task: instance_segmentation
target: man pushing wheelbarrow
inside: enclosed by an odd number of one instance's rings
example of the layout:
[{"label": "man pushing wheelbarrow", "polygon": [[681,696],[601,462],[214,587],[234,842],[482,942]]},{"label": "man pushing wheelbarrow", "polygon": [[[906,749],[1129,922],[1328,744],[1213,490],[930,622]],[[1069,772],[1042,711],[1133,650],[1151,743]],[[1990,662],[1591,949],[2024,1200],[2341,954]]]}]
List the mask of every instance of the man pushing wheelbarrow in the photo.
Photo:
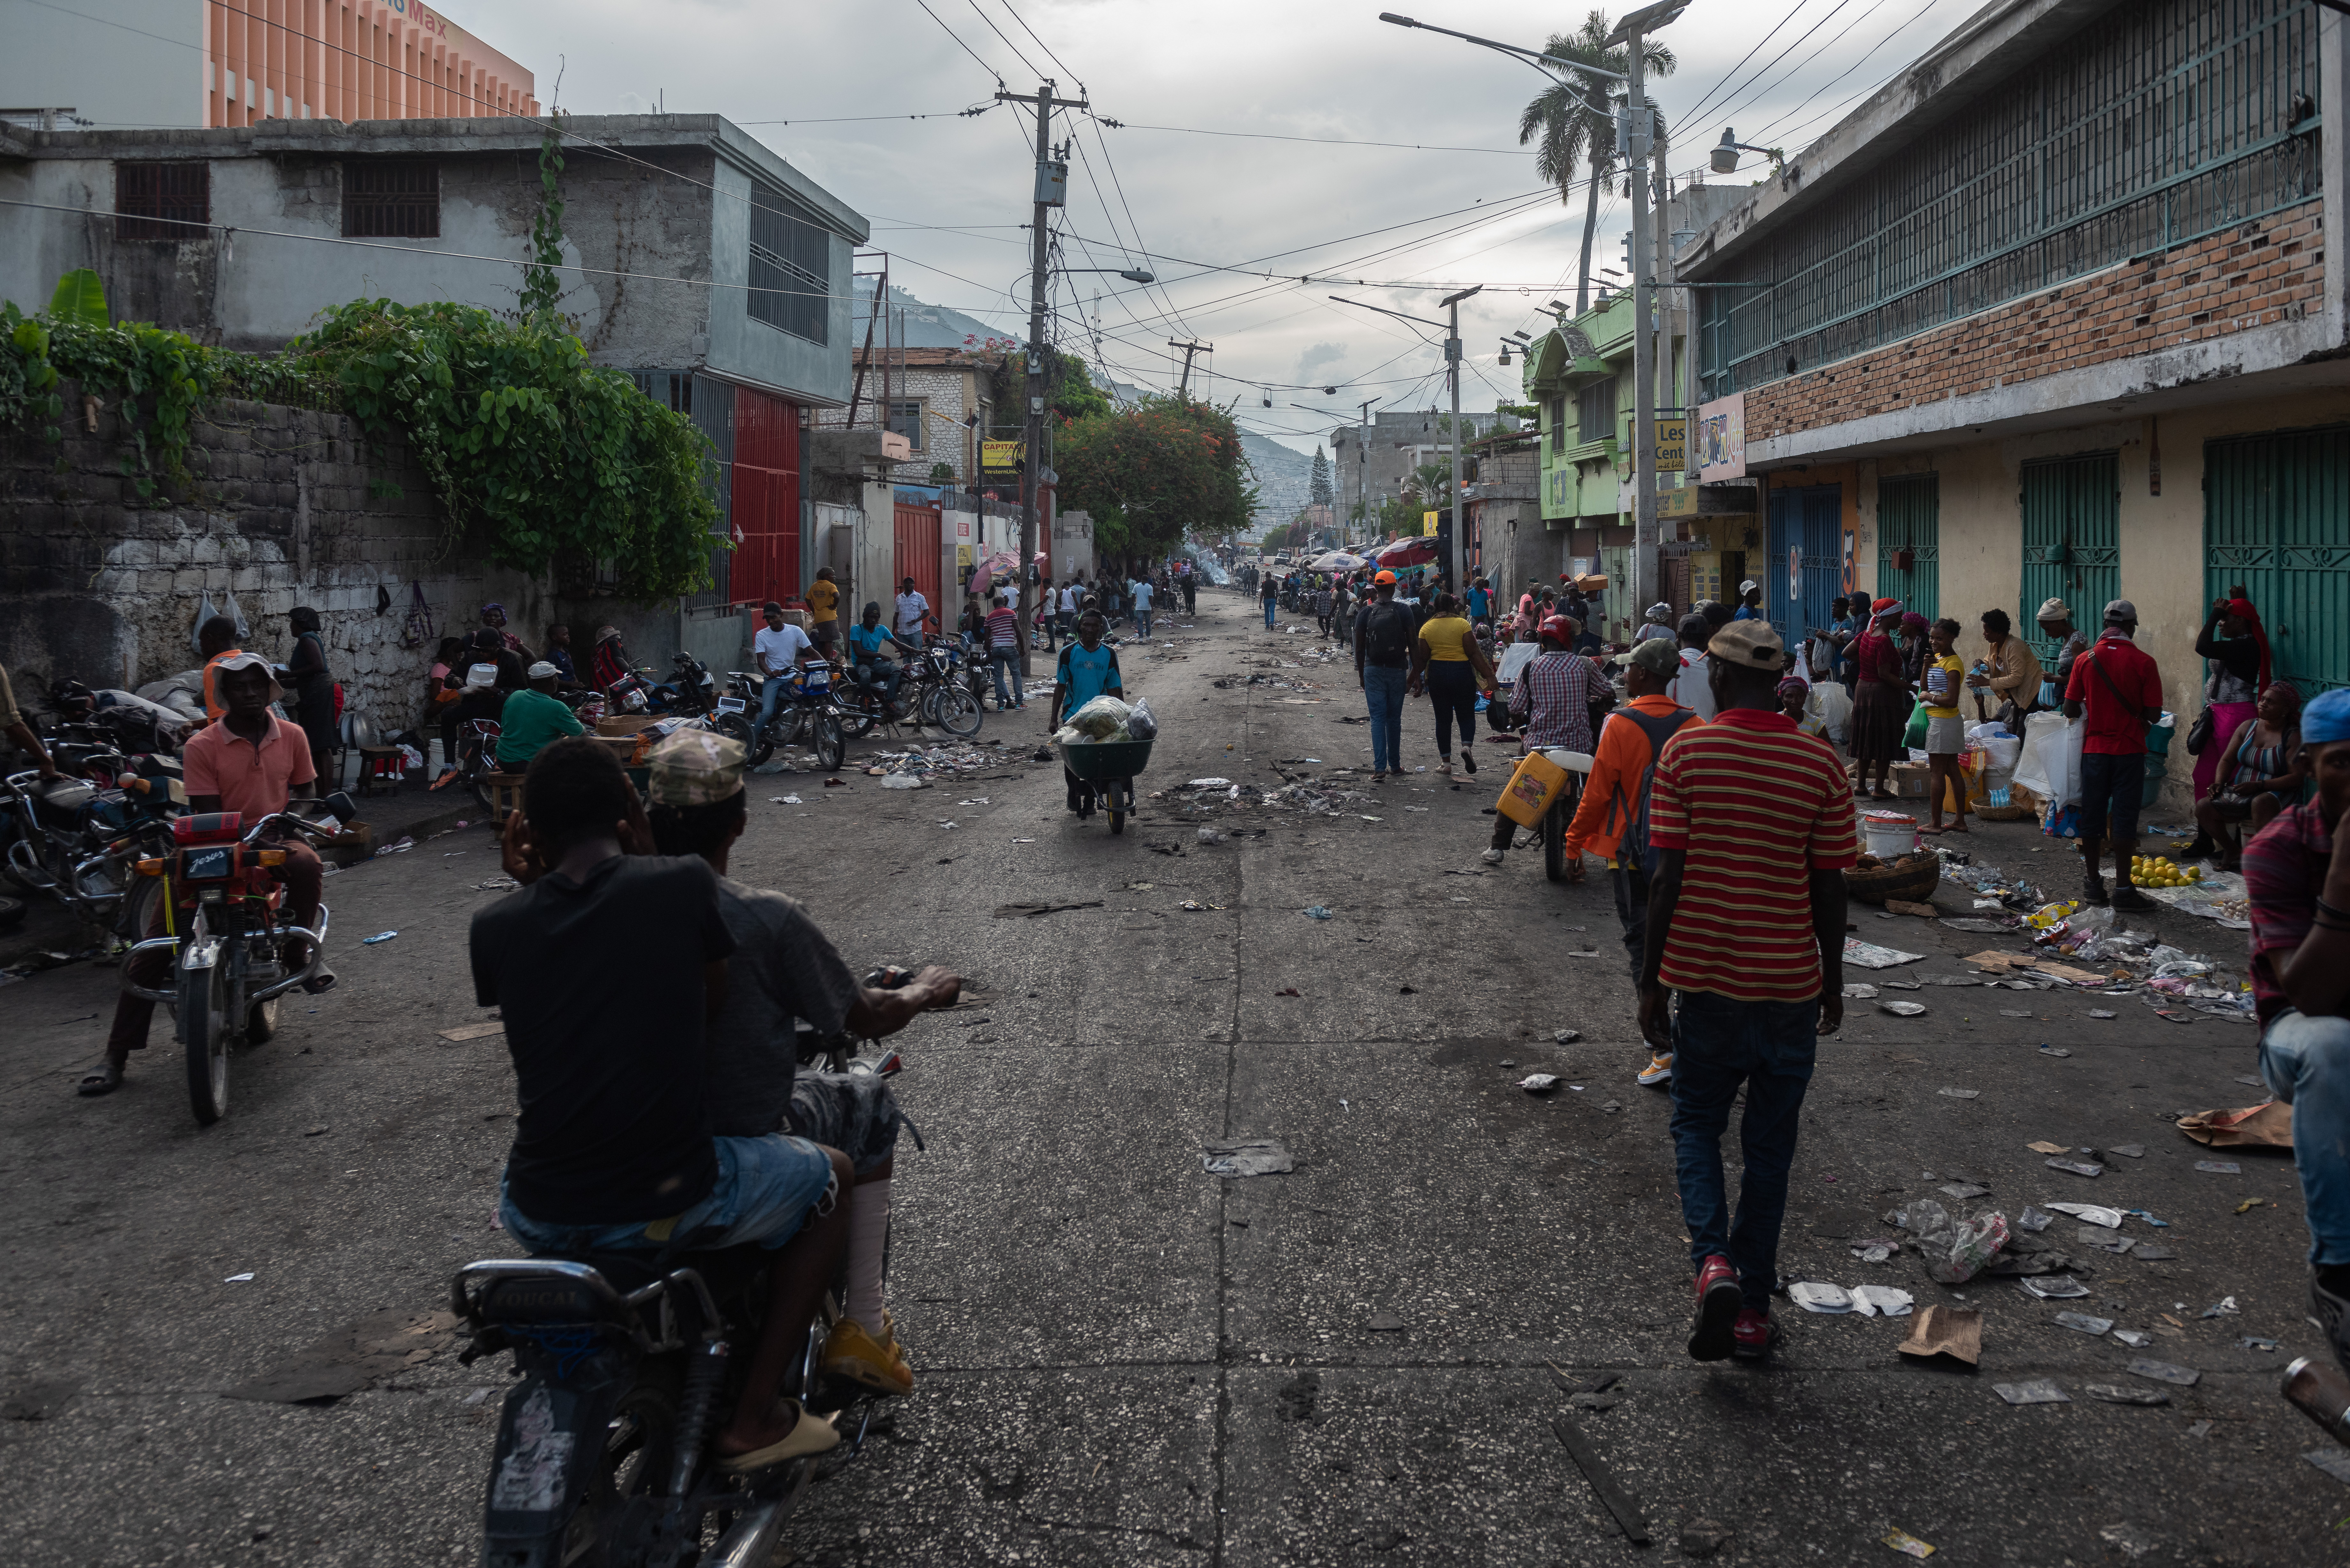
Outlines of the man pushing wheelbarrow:
[{"label": "man pushing wheelbarrow", "polygon": [[[1132,775],[1148,764],[1150,740],[1073,742],[1061,746],[1068,809],[1083,819],[1091,815],[1097,799],[1109,815],[1111,832],[1121,833],[1134,801]],[[1098,697],[1124,698],[1122,677],[1116,650],[1104,642],[1107,624],[1099,610],[1087,609],[1078,620],[1075,640],[1063,646],[1056,667],[1050,724],[1055,730]]]}]

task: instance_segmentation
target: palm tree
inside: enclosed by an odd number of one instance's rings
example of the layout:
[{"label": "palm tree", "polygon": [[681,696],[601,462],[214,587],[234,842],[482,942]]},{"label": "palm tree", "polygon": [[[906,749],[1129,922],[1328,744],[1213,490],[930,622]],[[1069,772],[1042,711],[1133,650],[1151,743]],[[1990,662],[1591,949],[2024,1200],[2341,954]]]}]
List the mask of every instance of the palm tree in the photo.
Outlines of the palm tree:
[{"label": "palm tree", "polygon": [[[1614,117],[1626,94],[1621,85],[1562,71],[1560,78],[1529,103],[1522,112],[1519,130],[1521,145],[1538,141],[1536,167],[1539,176],[1559,187],[1563,202],[1569,201],[1578,175],[1587,162],[1586,209],[1581,249],[1576,299],[1578,316],[1587,309],[1599,188],[1616,176]],[[1554,36],[1545,46],[1545,54],[1583,62],[1619,76],[1629,73],[1628,50],[1605,47],[1615,27],[1605,12],[1594,10],[1575,33]],[[1669,47],[1645,39],[1641,62],[1645,75],[1658,78],[1673,73],[1678,61]],[[1668,146],[1664,117],[1657,116],[1656,150],[1660,155]]]}]

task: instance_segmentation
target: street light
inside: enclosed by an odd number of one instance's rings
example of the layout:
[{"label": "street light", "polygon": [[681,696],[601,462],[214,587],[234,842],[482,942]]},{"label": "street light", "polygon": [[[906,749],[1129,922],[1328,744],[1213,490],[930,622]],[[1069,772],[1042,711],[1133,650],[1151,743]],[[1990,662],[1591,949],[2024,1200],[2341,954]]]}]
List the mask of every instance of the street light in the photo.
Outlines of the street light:
[{"label": "street light", "polygon": [[1112,274],[1127,280],[1144,285],[1153,284],[1157,281],[1153,274],[1139,269],[1117,269],[1095,267],[1082,268],[1057,267],[1054,270],[1065,275],[1080,274]]},{"label": "street light", "polygon": [[[1533,62],[1538,61],[1615,81],[1627,81],[1627,78],[1579,61],[1553,56],[1417,21],[1393,13],[1380,13],[1378,20],[1409,29],[1426,30],[1451,36]],[[1672,0],[1669,7],[1677,12],[1688,0]]]},{"label": "street light", "polygon": [[1783,166],[1783,153],[1782,149],[1755,146],[1736,141],[1733,129],[1725,128],[1721,140],[1710,152],[1711,168],[1715,173],[1727,174],[1736,171],[1739,151],[1754,151],[1771,158],[1775,166]]}]

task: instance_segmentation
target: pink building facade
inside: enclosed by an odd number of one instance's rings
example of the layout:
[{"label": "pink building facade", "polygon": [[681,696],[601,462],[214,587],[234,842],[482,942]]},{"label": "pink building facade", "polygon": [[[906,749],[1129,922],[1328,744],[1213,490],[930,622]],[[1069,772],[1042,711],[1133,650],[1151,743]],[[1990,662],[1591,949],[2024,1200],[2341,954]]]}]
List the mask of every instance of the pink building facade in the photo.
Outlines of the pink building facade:
[{"label": "pink building facade", "polygon": [[195,0],[204,13],[205,126],[236,128],[272,119],[331,119],[345,121],[537,115],[534,74],[458,27],[418,0]]}]

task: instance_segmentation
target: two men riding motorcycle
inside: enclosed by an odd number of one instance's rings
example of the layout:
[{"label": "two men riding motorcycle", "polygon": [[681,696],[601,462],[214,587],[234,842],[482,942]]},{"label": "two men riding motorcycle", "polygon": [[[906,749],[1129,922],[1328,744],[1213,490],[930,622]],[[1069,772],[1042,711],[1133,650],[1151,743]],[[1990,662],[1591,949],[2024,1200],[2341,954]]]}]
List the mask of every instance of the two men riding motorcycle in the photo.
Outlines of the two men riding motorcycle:
[{"label": "two men riding motorcycle", "polygon": [[775,1252],[760,1338],[733,1413],[714,1439],[721,1469],[743,1473],[827,1449],[840,1440],[830,1422],[781,1395],[827,1288],[846,1261],[847,1299],[821,1355],[824,1371],[881,1393],[907,1394],[913,1380],[880,1294],[893,1146],[901,1117],[879,1078],[796,1073],[795,1016],[820,1031],[880,1037],[958,998],[960,980],[935,967],[892,991],[860,985],[797,901],[727,878],[728,854],[745,826],[744,748],[707,731],[681,731],[651,753],[647,812],[609,750],[588,739],[556,741],[535,758],[504,843],[506,867],[525,888],[475,914],[469,942],[478,1002],[502,1008],[522,1106],[501,1193],[502,1223],[536,1254],[758,1246]]}]

